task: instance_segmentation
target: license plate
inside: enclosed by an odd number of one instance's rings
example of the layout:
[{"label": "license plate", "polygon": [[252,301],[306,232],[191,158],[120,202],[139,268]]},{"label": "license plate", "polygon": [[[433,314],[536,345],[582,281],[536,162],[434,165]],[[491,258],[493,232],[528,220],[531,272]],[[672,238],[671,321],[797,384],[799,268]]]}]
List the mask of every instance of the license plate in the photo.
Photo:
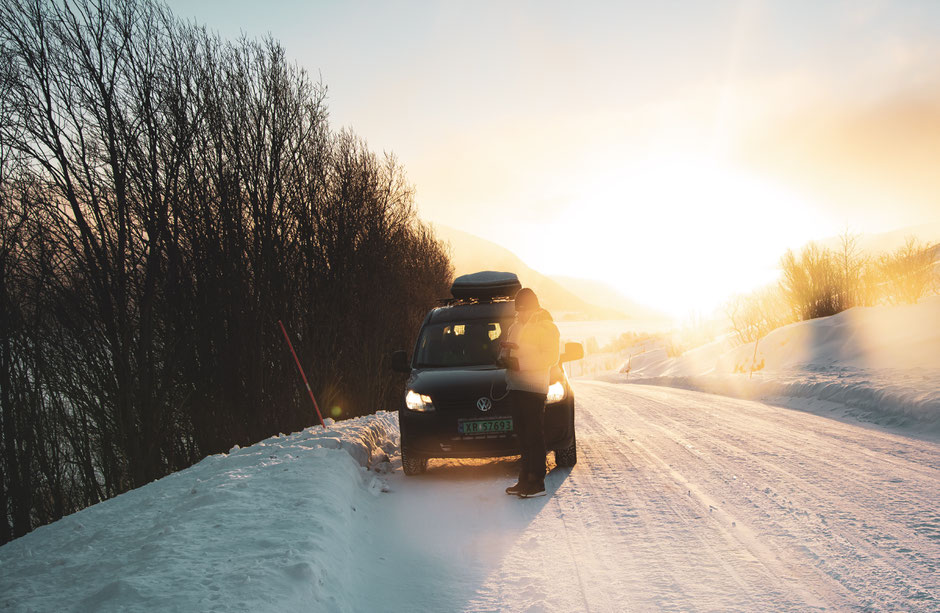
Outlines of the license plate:
[{"label": "license plate", "polygon": [[465,435],[499,433],[508,433],[513,431],[513,422],[511,417],[501,418],[481,420],[458,420],[458,433]]}]

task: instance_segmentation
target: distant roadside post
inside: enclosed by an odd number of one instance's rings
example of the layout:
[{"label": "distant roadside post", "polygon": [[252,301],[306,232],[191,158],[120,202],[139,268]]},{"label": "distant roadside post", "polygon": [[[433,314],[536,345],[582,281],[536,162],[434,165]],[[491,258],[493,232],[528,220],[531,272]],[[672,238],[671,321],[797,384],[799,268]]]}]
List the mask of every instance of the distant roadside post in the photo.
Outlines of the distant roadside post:
[{"label": "distant roadside post", "polygon": [[296,364],[313,404],[322,427],[325,429],[326,426],[316,400],[297,355],[289,338],[289,336],[284,325],[280,319],[278,322],[287,343],[294,358]]}]

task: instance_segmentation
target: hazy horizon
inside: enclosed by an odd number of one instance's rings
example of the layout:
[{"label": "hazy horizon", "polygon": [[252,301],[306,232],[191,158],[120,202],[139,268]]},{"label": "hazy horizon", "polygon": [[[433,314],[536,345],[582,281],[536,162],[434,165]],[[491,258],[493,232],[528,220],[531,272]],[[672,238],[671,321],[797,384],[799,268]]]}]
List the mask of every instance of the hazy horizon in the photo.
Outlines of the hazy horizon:
[{"label": "hazy horizon", "polygon": [[[466,234],[483,242],[476,247],[483,248],[490,242],[499,250],[504,250],[517,257],[512,248],[443,224],[435,224],[434,228],[439,238],[449,244],[453,252],[456,275],[489,268],[506,269],[521,275],[520,280],[527,284],[531,281],[527,278],[528,268],[557,282],[564,288],[593,306],[618,309],[637,325],[630,330],[645,332],[662,326],[661,315],[671,319],[673,325],[680,325],[687,320],[722,318],[724,303],[717,305],[712,312],[686,311],[655,307],[613,285],[606,279],[591,279],[586,277],[548,272],[536,269],[521,259],[514,265],[508,263],[504,255],[498,252],[495,256],[466,253],[474,245],[463,240],[458,240],[459,233]],[[882,233],[858,233],[853,235],[855,246],[860,255],[875,257],[893,252],[900,247],[910,238],[914,238],[921,244],[940,240],[940,222],[910,226]],[[580,279],[590,283],[597,283],[616,291],[632,305],[627,306],[608,304],[601,298],[604,292],[592,291],[582,294],[569,281]],[[791,245],[787,248],[797,253],[810,242],[835,251],[840,250],[845,230],[838,235],[820,237],[804,243]],[[775,267],[771,284],[779,278],[780,270]],[[588,316],[585,323],[589,323],[597,317]],[[734,294],[727,294],[724,299],[731,299]],[[746,289],[733,293],[744,294]],[[605,338],[614,333],[604,333]]]},{"label": "hazy horizon", "polygon": [[283,43],[289,56],[328,86],[331,122],[352,128],[376,150],[394,152],[407,169],[422,219],[457,228],[507,247],[539,272],[605,280],[626,295],[677,315],[709,312],[729,295],[771,281],[783,251],[845,230],[871,234],[939,220],[940,179],[933,170],[940,147],[940,80],[934,68],[940,59],[940,3],[835,2],[826,4],[778,2],[648,3],[478,3],[473,5],[375,2],[258,4],[210,0],[196,5],[176,0],[168,4],[182,18],[198,20],[225,37],[271,35]]}]

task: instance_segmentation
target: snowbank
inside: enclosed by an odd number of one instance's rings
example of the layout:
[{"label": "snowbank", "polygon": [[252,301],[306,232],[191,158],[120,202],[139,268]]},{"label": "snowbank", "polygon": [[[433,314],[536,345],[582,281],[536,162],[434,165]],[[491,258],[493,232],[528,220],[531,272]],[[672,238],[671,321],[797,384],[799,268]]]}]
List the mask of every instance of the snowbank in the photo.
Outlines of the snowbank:
[{"label": "snowbank", "polygon": [[777,398],[781,403],[806,409],[833,411],[865,421],[896,427],[912,428],[940,435],[940,296],[934,296],[914,305],[853,308],[834,316],[796,323],[775,330],[756,343],[735,346],[731,337],[726,337],[675,358],[668,358],[660,348],[649,348],[631,357],[618,374],[603,376],[607,380],[666,385],[753,399]]},{"label": "snowbank", "polygon": [[327,431],[317,426],[288,436],[281,435],[229,453],[211,456],[190,468],[81,511],[0,547],[0,609],[22,612],[59,611],[265,611],[347,610],[359,581],[350,548],[355,513],[364,511],[387,486],[379,474],[388,470],[388,457],[398,445],[397,415],[380,411],[375,415],[331,424]]}]

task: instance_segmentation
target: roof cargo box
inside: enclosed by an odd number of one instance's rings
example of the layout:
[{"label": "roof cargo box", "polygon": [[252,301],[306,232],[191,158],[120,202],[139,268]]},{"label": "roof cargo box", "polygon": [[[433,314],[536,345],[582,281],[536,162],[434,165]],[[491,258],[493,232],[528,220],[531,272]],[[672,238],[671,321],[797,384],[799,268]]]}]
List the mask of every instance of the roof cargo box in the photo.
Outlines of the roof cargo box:
[{"label": "roof cargo box", "polygon": [[456,278],[451,288],[451,293],[454,299],[471,299],[484,300],[502,297],[511,298],[521,289],[521,285],[516,274],[510,272],[483,271],[475,273],[462,275]]}]

